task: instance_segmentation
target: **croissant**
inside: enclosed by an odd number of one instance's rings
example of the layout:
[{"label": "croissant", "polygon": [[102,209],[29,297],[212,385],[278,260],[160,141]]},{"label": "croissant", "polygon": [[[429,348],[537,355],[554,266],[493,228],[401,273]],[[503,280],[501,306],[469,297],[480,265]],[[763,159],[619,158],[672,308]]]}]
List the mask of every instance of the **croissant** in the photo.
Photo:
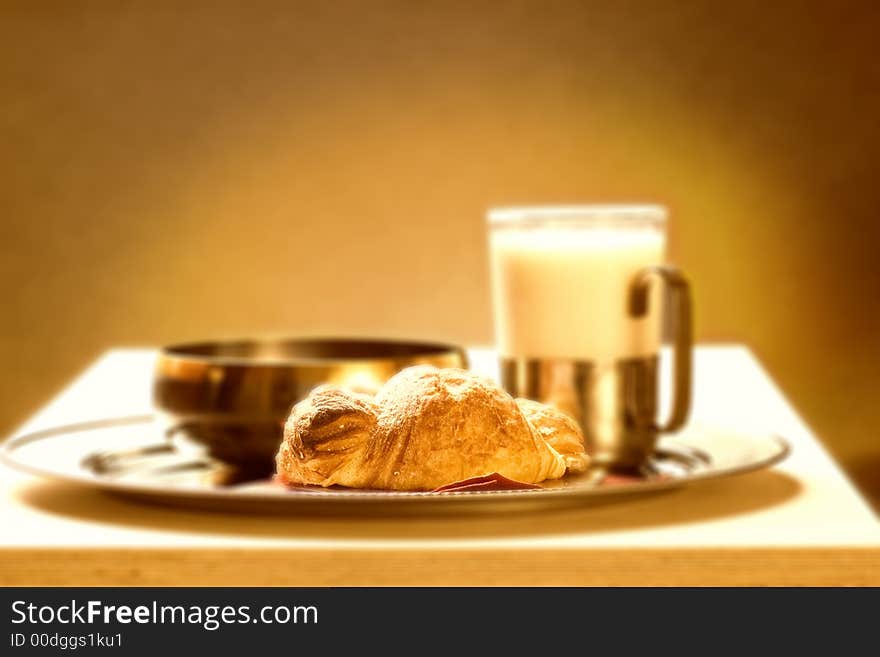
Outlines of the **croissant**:
[{"label": "croissant", "polygon": [[284,437],[276,457],[277,477],[283,483],[393,490],[432,490],[452,483],[492,473],[524,483],[535,483],[564,476],[566,470],[581,471],[589,465],[581,434],[575,422],[555,409],[527,400],[515,400],[493,382],[465,370],[415,366],[397,373],[372,398],[331,384],[318,387],[306,399],[295,405],[284,428]]}]

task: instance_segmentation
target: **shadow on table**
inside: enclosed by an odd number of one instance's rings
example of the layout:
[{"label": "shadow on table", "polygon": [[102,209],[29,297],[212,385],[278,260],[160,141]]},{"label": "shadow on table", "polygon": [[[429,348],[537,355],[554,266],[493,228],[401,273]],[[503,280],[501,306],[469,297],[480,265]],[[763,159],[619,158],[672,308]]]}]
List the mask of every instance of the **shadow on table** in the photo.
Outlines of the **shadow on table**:
[{"label": "shadow on table", "polygon": [[746,514],[780,505],[798,495],[802,487],[797,480],[783,473],[770,470],[659,493],[611,498],[600,504],[507,514],[434,517],[320,516],[246,515],[173,508],[130,501],[94,490],[60,483],[37,482],[20,490],[18,494],[22,502],[44,512],[84,521],[104,523],[143,529],[257,538],[289,538],[359,540],[461,539],[595,533],[685,524]]}]

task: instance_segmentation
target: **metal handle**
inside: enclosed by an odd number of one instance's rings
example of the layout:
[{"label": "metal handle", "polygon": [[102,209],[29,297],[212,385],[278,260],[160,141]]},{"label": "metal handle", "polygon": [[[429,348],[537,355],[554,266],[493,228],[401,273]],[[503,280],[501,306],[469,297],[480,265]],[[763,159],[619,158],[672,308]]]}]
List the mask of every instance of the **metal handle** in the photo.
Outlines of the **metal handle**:
[{"label": "metal handle", "polygon": [[675,317],[674,334],[674,367],[673,371],[674,385],[671,411],[668,420],[661,424],[653,419],[653,429],[658,432],[671,432],[680,429],[686,422],[690,408],[691,386],[692,316],[690,286],[681,271],[671,266],[654,266],[641,270],[634,281],[630,295],[629,306],[630,317],[640,318],[647,315],[649,308],[649,301],[652,278],[659,278],[668,291],[670,304]]}]

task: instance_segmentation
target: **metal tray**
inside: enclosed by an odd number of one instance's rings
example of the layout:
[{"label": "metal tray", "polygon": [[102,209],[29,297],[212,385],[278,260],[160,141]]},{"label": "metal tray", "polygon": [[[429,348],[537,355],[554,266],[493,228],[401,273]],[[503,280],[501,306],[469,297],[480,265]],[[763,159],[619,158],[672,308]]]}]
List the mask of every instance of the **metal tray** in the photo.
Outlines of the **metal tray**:
[{"label": "metal tray", "polygon": [[540,489],[437,493],[308,488],[290,489],[265,479],[249,480],[247,473],[198,453],[186,452],[167,439],[152,415],[94,421],[49,429],[13,438],[0,445],[0,458],[13,468],[37,475],[96,488],[131,498],[170,505],[236,512],[298,514],[424,514],[481,512],[498,513],[552,506],[590,504],[631,495],[651,493],[766,468],[784,459],[791,449],[786,441],[774,435],[746,435],[719,428],[696,425],[677,435],[661,438],[658,451],[639,477],[620,477],[596,471],[544,483]]}]

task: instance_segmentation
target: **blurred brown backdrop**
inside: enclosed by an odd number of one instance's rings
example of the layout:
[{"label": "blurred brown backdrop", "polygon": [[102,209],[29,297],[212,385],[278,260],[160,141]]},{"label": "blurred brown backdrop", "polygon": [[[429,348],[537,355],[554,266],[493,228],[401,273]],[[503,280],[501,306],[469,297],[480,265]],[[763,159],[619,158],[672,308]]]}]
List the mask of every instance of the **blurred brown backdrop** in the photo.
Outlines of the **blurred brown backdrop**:
[{"label": "blurred brown backdrop", "polygon": [[0,250],[0,361],[0,429],[10,430],[106,348],[223,335],[314,332],[407,335],[486,343],[491,336],[482,211],[495,203],[653,200],[667,203],[673,211],[671,255],[695,280],[701,339],[747,341],[857,481],[880,497],[880,451],[877,371],[880,367],[880,224],[875,162],[880,152],[880,61],[875,50],[880,18],[876,2],[679,2],[525,2],[69,3],[0,4]]}]

